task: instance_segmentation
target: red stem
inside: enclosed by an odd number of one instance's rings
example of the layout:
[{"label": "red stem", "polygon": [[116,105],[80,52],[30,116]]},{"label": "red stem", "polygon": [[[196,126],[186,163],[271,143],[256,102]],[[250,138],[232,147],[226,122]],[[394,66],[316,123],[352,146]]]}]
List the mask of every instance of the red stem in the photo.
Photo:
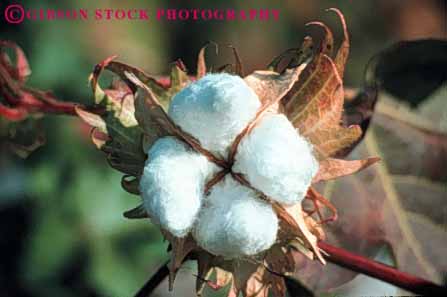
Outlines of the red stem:
[{"label": "red stem", "polygon": [[327,243],[321,241],[317,244],[322,250],[328,254],[327,260],[335,264],[386,282],[408,291],[422,295],[441,296],[442,292],[446,297],[446,289],[436,284],[429,281],[398,270],[392,267],[363,257],[352,253],[340,248],[335,247]]}]

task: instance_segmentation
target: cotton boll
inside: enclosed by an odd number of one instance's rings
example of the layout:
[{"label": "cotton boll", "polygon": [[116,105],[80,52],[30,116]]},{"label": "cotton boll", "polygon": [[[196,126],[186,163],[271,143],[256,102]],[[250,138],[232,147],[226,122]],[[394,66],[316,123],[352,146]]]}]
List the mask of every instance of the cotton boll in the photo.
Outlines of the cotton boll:
[{"label": "cotton boll", "polygon": [[199,214],[198,220],[194,229],[193,234],[199,245],[206,250],[215,255],[220,255],[229,258],[235,258],[257,254],[269,248],[275,242],[278,228],[278,219],[270,204],[256,197],[256,193],[252,190],[238,183],[228,174],[224,179],[213,187],[209,196],[205,198],[205,203]]},{"label": "cotton boll", "polygon": [[195,152],[182,142],[173,137],[165,137],[156,141],[154,145],[150,148],[142,177],[140,183],[140,189],[143,200],[144,206],[153,222],[159,225],[173,234],[178,237],[183,237],[188,234],[200,209],[204,188],[206,178],[217,171],[217,166],[210,162],[203,156]]},{"label": "cotton boll", "polygon": [[240,77],[223,73],[219,74],[209,74],[197,81],[190,84],[175,95],[170,106],[168,114],[173,120],[178,125],[185,131],[189,133],[198,139],[203,147],[223,157],[227,154],[228,148],[234,139],[255,116],[257,111],[260,106],[260,102],[257,96]]},{"label": "cotton boll", "polygon": [[304,197],[309,186],[318,169],[318,163],[313,155],[311,145],[301,136],[284,115],[267,115],[261,121],[240,143],[233,168],[235,172],[242,173],[252,185],[267,195],[272,199],[284,204],[292,204],[301,201]]}]

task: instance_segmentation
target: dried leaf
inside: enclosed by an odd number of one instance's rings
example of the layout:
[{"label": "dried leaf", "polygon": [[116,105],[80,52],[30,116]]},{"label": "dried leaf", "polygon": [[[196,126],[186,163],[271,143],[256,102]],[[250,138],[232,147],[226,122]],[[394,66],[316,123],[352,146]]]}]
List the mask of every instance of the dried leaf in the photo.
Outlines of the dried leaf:
[{"label": "dried leaf", "polygon": [[178,270],[186,258],[193,250],[197,248],[195,241],[194,241],[190,235],[185,238],[176,238],[174,237],[169,240],[172,246],[171,257],[169,264],[169,272],[170,270],[169,279],[169,290],[172,291],[175,278]]},{"label": "dried leaf", "polygon": [[346,25],[342,14],[337,9],[330,9],[338,14],[341,20],[343,26],[345,38],[333,61],[327,54],[331,52],[333,41],[332,33],[324,24],[317,22],[310,23],[320,25],[325,31],[325,36],[319,51],[305,70],[301,79],[297,82],[286,96],[282,102],[284,106],[285,113],[293,124],[298,128],[300,133],[308,138],[314,146],[318,157],[322,159],[332,156],[343,149],[352,146],[361,135],[361,129],[357,126],[344,127],[340,125],[342,114],[344,98],[343,85],[342,79],[347,56],[349,52],[349,41],[346,29]]},{"label": "dried leaf", "polygon": [[134,208],[123,213],[123,216],[126,218],[130,219],[134,219],[149,218],[144,206],[142,204]]},{"label": "dried leaf", "polygon": [[207,42],[201,49],[199,52],[197,64],[197,72],[196,79],[200,79],[201,78],[205,75],[207,71],[205,55],[206,51],[208,48],[208,47],[212,45],[215,46],[216,53],[217,55],[218,48],[217,44],[212,42]]},{"label": "dried leaf", "polygon": [[321,39],[320,51],[321,53],[326,55],[328,56],[332,56],[334,45],[334,40],[332,32],[324,23],[316,21],[314,21],[306,24],[306,26],[317,26],[323,29],[325,34],[322,40]]},{"label": "dried leaf", "polygon": [[169,102],[175,94],[185,87],[187,85],[191,82],[186,72],[180,68],[177,64],[174,64],[171,69],[170,80],[171,83],[168,94],[169,98]]},{"label": "dried leaf", "polygon": [[235,47],[230,45],[229,47],[233,50],[232,51],[235,61],[235,71],[234,69],[235,74],[241,77],[245,76],[244,75],[243,63],[237,50]]},{"label": "dried leaf", "polygon": [[122,177],[121,181],[121,185],[123,188],[123,189],[132,194],[139,195],[140,195],[139,186],[139,179],[137,178],[133,178],[132,176],[126,175]]},{"label": "dried leaf", "polygon": [[299,78],[300,74],[307,65],[303,63],[296,68],[287,71],[282,74],[272,71],[257,71],[245,77],[244,79],[247,84],[258,96],[262,104],[263,109],[267,109],[271,106],[279,102],[289,91]]},{"label": "dried leaf", "polygon": [[[145,146],[150,147],[158,138],[169,135],[175,135],[173,131],[174,130],[173,125],[155,96],[151,89],[141,83],[139,80],[134,81],[139,84],[135,97],[135,116],[139,125],[144,132],[145,138]],[[128,79],[133,82],[134,77]]]},{"label": "dried leaf", "polygon": [[276,57],[271,61],[267,67],[268,71],[280,72],[279,67],[282,61],[287,57],[292,56],[285,69],[295,68],[304,63],[308,64],[313,55],[313,41],[310,36],[306,36],[303,41],[301,48],[292,48],[287,50]]},{"label": "dried leaf", "polygon": [[344,39],[343,40],[341,45],[337,52],[336,56],[334,60],[336,66],[339,74],[343,80],[345,66],[346,64],[349,53],[350,45],[349,33],[348,32],[346,22],[344,16],[339,9],[335,8],[331,8],[327,11],[331,11],[336,13],[340,20],[342,26]]},{"label": "dried leaf", "polygon": [[105,133],[107,133],[107,125],[105,121],[100,115],[92,113],[86,110],[79,106],[76,106],[75,109],[76,112],[81,119],[89,125],[95,128],[99,131]]},{"label": "dried leaf", "polygon": [[243,297],[268,297],[269,283],[265,279],[267,272],[264,266],[254,263],[247,262],[243,261],[236,261],[233,266],[234,283],[237,290],[242,292]]},{"label": "dried leaf", "polygon": [[105,133],[100,131],[96,128],[92,128],[90,133],[90,137],[92,141],[98,149],[100,149],[108,142],[106,141],[110,141],[110,137]]},{"label": "dried leaf", "polygon": [[[209,279],[213,271],[213,257],[212,255],[205,252],[201,252],[200,254],[199,252],[197,258],[198,274],[196,282],[196,292],[197,296],[201,296],[204,289],[206,285],[213,285]],[[217,288],[218,284],[216,287]]]},{"label": "dried leaf", "polygon": [[311,233],[308,229],[304,221],[303,213],[301,203],[298,203],[292,206],[282,206],[278,204],[273,205],[276,212],[280,221],[280,227],[284,228],[286,233],[301,238],[307,246],[308,248],[312,250],[322,264],[325,264],[326,262],[322,256],[317,245],[317,240],[316,236]]},{"label": "dried leaf", "polygon": [[322,181],[333,179],[344,176],[352,174],[356,172],[364,169],[380,160],[380,158],[375,157],[371,157],[366,159],[360,160],[346,160],[329,158],[322,161],[321,160],[319,170],[317,173],[312,182],[315,183]]},{"label": "dried leaf", "polygon": [[269,270],[273,271],[277,273],[282,274],[293,273],[295,269],[294,261],[293,257],[289,251],[286,248],[278,244],[271,247],[267,252],[265,257],[265,261]]},{"label": "dried leaf", "polygon": [[[111,71],[120,77],[123,81],[127,81],[127,76],[126,78],[125,72],[133,73],[137,78],[145,84],[148,85],[163,103],[167,102],[171,99],[164,96],[168,90],[154,78],[138,68],[121,62],[115,61],[113,59],[103,65],[103,69],[107,69]],[[131,90],[135,92],[135,89]]]}]

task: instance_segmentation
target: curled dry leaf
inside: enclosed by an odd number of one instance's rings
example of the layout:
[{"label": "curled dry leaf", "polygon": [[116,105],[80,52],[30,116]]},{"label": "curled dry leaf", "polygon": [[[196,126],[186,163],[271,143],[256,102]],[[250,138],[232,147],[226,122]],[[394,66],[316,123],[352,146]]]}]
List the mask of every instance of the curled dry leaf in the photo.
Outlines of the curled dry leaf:
[{"label": "curled dry leaf", "polygon": [[145,218],[149,218],[149,217],[143,205],[140,205],[136,207],[123,213],[124,217],[128,218],[129,219],[136,219]]},{"label": "curled dry leaf", "polygon": [[208,42],[203,46],[199,52],[198,56],[197,65],[197,70],[196,79],[200,79],[201,78],[206,74],[207,70],[205,55],[206,51],[207,50],[209,46],[214,46],[217,54],[218,50],[218,46],[217,44],[212,42]]},{"label": "curled dry leaf", "polygon": [[128,192],[132,194],[139,195],[140,195],[139,184],[139,179],[134,177],[130,175],[126,175],[122,177],[121,182],[121,186]]},{"label": "curled dry leaf", "polygon": [[316,183],[320,181],[325,181],[352,174],[365,168],[381,160],[377,157],[371,157],[366,159],[360,160],[346,160],[330,158],[324,160],[320,162],[319,170],[317,174],[314,178],[312,182]]},{"label": "curled dry leaf", "polygon": [[325,36],[318,52],[303,73],[302,77],[293,87],[282,101],[285,112],[291,122],[297,127],[301,134],[307,137],[313,144],[320,159],[332,156],[341,150],[351,146],[362,134],[360,127],[356,125],[345,127],[340,125],[342,115],[344,98],[343,85],[342,81],[344,69],[349,51],[349,39],[344,18],[342,14],[336,9],[330,9],[337,13],[341,20],[344,32],[344,39],[334,59],[329,56],[332,51],[333,39],[331,31],[323,23],[315,22],[310,24],[321,26],[324,30]]}]

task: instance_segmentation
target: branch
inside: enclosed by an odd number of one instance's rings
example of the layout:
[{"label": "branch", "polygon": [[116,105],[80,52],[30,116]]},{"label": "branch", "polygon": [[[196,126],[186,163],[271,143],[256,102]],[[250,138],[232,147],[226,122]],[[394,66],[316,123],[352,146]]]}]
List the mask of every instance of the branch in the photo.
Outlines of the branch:
[{"label": "branch", "polygon": [[134,296],[135,297],[147,297],[151,295],[152,293],[158,286],[169,274],[168,262],[164,263],[157,271],[144,285]]},{"label": "branch", "polygon": [[104,107],[100,106],[83,106],[82,104],[74,102],[62,101],[55,98],[51,93],[25,87],[20,89],[19,94],[11,94],[3,88],[0,88],[1,95],[4,97],[8,105],[0,104],[0,115],[12,121],[20,121],[33,114],[42,114],[65,115],[76,116],[75,107],[78,106],[93,113],[100,114],[104,111]]},{"label": "branch", "polygon": [[[427,296],[447,296],[447,289],[429,281],[398,270],[392,267],[350,252],[343,249],[335,247],[327,243],[320,241],[317,246],[329,255],[325,258],[332,263],[362,274],[375,278],[416,294]],[[133,297],[149,297],[158,286],[169,274],[168,263],[166,263],[157,270],[157,271]]]},{"label": "branch", "polygon": [[429,281],[398,270],[392,267],[352,253],[343,249],[335,247],[327,243],[320,241],[317,245],[330,256],[326,257],[328,261],[356,272],[361,273],[380,280],[416,294],[438,296],[442,296],[441,293],[447,294],[446,289]]}]

